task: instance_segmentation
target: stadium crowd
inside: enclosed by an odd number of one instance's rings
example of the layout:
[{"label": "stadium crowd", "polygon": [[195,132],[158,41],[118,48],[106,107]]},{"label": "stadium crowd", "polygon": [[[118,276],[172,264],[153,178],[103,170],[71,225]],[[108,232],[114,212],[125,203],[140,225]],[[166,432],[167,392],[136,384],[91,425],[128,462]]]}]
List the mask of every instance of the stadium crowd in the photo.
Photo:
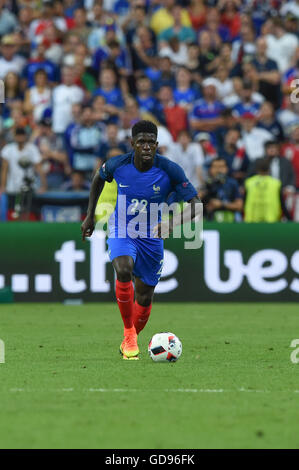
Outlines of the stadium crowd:
[{"label": "stadium crowd", "polygon": [[[253,177],[272,177],[268,196],[270,200],[277,189],[285,220],[293,218],[285,203],[299,188],[299,0],[42,0],[0,0],[0,79],[4,81],[5,99],[1,106],[0,129],[0,195],[20,193],[26,171],[19,161],[29,159],[36,192],[88,190],[91,174],[109,157],[130,151],[130,128],[140,119],[151,119],[158,127],[159,152],[181,164],[205,204],[205,216],[211,220],[251,220],[249,212],[243,216],[244,196],[259,197],[261,193],[253,194]],[[269,219],[280,220],[280,211],[275,207]],[[276,187],[273,179],[281,183]]]}]

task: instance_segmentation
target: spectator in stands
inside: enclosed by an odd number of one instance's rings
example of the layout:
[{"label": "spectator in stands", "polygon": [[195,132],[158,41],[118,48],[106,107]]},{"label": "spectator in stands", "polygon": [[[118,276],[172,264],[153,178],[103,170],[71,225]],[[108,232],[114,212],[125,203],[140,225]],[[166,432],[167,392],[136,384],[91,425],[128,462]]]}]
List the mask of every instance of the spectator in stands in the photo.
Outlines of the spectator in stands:
[{"label": "spectator in stands", "polygon": [[268,57],[276,62],[281,73],[286,72],[290,67],[291,61],[294,54],[299,44],[299,41],[296,35],[286,32],[285,26],[281,18],[274,18],[272,21],[271,33],[266,35],[267,47],[268,45],[267,53]]},{"label": "spectator in stands", "polygon": [[31,42],[29,37],[30,25],[33,20],[34,16],[33,8],[30,6],[23,6],[18,12],[18,20],[19,22],[18,29],[20,48],[20,53],[27,58],[30,56],[30,52]]},{"label": "spectator in stands", "polygon": [[216,71],[217,67],[217,58],[220,45],[220,42],[216,44],[213,43],[211,33],[208,31],[203,30],[200,34],[199,38],[199,42],[200,52],[198,60],[199,60],[199,69],[200,75],[204,78],[211,76]]},{"label": "spectator in stands", "polygon": [[0,36],[2,37],[10,33],[13,33],[16,29],[18,25],[18,22],[16,16],[4,6],[5,2],[1,0],[0,9]]},{"label": "spectator in stands", "polygon": [[25,176],[31,179],[33,184],[37,183],[36,178],[36,174],[40,177],[40,183],[39,192],[44,192],[47,188],[47,184],[45,174],[42,168],[41,161],[41,157],[38,149],[35,144],[28,142],[28,138],[25,129],[20,127],[15,130],[14,140],[15,141],[4,146],[1,151],[2,163],[1,172],[0,193],[5,192],[9,194],[16,194],[20,192],[23,185]]},{"label": "spectator in stands", "polygon": [[241,19],[240,14],[238,10],[240,5],[239,0],[221,0],[217,6],[219,8],[221,15],[221,24],[228,28],[230,37],[234,39],[239,36],[241,25]]},{"label": "spectator in stands", "polygon": [[173,37],[167,42],[169,43],[163,43],[166,45],[160,47],[159,54],[162,57],[169,57],[171,61],[175,66],[186,65],[187,63],[187,45],[184,43],[179,41],[177,37]]},{"label": "spectator in stands", "polygon": [[126,141],[126,144],[130,145],[131,139],[131,129],[134,124],[140,120],[150,120],[158,126],[160,124],[158,120],[151,114],[147,112],[143,112],[139,109],[137,101],[131,96],[127,96],[125,103],[125,107],[122,111],[120,115],[120,126],[119,137],[122,141]]},{"label": "spectator in stands", "polygon": [[118,73],[125,78],[128,77],[131,72],[131,63],[127,52],[125,48],[121,47],[120,43],[116,40],[110,40],[106,46],[99,47],[94,53],[92,63],[93,70],[96,72],[99,70],[103,61],[113,64],[118,68]]},{"label": "spectator in stands", "polygon": [[249,113],[255,115],[257,115],[259,111],[261,105],[261,101],[256,99],[253,93],[254,91],[252,82],[244,78],[241,93],[241,101],[233,107],[233,112],[234,116],[238,117],[242,117],[245,113]]},{"label": "spectator in stands", "polygon": [[29,61],[25,67],[22,76],[24,81],[23,85],[24,89],[28,87],[33,87],[35,84],[35,74],[38,70],[42,69],[46,72],[49,83],[53,86],[59,82],[60,78],[59,67],[50,60],[45,57],[46,47],[45,45],[41,43],[37,47],[36,49],[32,50],[31,57]]},{"label": "spectator in stands", "polygon": [[280,10],[280,14],[283,16],[287,16],[285,15],[291,14],[298,19],[299,19],[299,0],[291,0],[290,2],[284,3]]},{"label": "spectator in stands", "polygon": [[249,56],[253,58],[255,54],[256,50],[255,37],[255,33],[251,18],[246,15],[242,15],[241,19],[240,38],[234,41],[232,47],[232,59],[233,63],[238,64],[242,63],[244,56]]},{"label": "spectator in stands", "polygon": [[221,117],[221,113],[224,109],[223,105],[217,98],[217,87],[218,83],[216,79],[212,78],[209,78],[204,80],[202,84],[203,90],[203,98],[201,98],[194,103],[193,109],[189,118],[190,120],[190,125],[191,129],[195,132],[206,132],[213,133],[217,127],[223,125],[223,118]]},{"label": "spectator in stands", "polygon": [[53,131],[58,134],[63,134],[70,123],[72,119],[72,105],[76,103],[81,103],[84,99],[84,91],[75,84],[75,73],[73,68],[64,66],[62,70],[62,83],[54,87],[52,96],[53,118]]},{"label": "spectator in stands", "polygon": [[283,146],[282,151],[282,155],[291,162],[296,178],[296,188],[299,189],[299,120],[291,127],[290,137],[289,141]]},{"label": "spectator in stands", "polygon": [[225,135],[224,142],[223,146],[219,148],[219,155],[224,158],[227,164],[228,168],[229,176],[231,176],[235,179],[240,183],[242,183],[246,176],[249,164],[249,160],[244,147],[241,146],[240,141],[240,131],[236,128],[231,128]]},{"label": "spectator in stands", "polygon": [[176,104],[173,97],[173,91],[171,87],[167,86],[162,86],[158,95],[160,103],[160,109],[164,116],[164,120],[161,124],[165,125],[171,134],[174,140],[176,140],[178,135],[181,130],[186,130],[188,125],[187,114],[184,108]]},{"label": "spectator in stands", "polygon": [[204,214],[208,220],[215,220],[221,222],[233,222],[235,219],[235,213],[241,212],[243,207],[243,201],[240,194],[237,181],[228,176],[228,168],[226,162],[223,158],[217,158],[212,160],[209,171],[209,177],[206,182],[204,188],[200,190],[199,194],[204,205]]},{"label": "spectator in stands", "polygon": [[34,75],[34,81],[35,85],[25,91],[25,96],[24,109],[26,113],[32,115],[35,122],[37,122],[41,120],[46,109],[51,107],[51,101],[52,91],[48,85],[47,72],[43,69],[38,69]]},{"label": "spectator in stands", "polygon": [[247,179],[245,183],[244,216],[244,222],[266,222],[270,223],[279,222],[283,213],[288,220],[292,219],[285,205],[284,199],[281,187],[281,182],[276,178],[269,175],[270,163],[267,157],[256,161],[256,170],[257,174]]},{"label": "spectator in stands", "polygon": [[283,142],[284,138],[284,134],[283,129],[281,125],[275,116],[275,112],[274,107],[272,103],[267,101],[262,104],[258,114],[258,121],[257,126],[268,131],[272,134],[274,139]]},{"label": "spectator in stands", "polygon": [[218,82],[219,82],[217,87],[219,100],[223,102],[224,99],[232,95],[234,90],[233,82],[232,78],[229,77],[230,71],[225,62],[220,62],[218,66],[215,74],[215,78],[217,78]]},{"label": "spectator in stands", "polygon": [[137,78],[136,83],[136,99],[141,112],[149,112],[154,115],[159,119],[158,100],[154,95],[152,91],[152,85],[150,79],[146,75],[142,75]]},{"label": "spectator in stands", "polygon": [[185,42],[190,43],[196,41],[196,36],[195,32],[192,27],[183,25],[182,20],[182,7],[178,4],[174,4],[171,10],[171,14],[173,18],[173,25],[170,27],[161,31],[159,35],[158,34],[158,39],[161,45],[166,42],[175,37],[181,42]]},{"label": "spectator in stands", "polygon": [[[269,172],[272,177],[278,179],[281,183],[281,185],[284,197],[288,197],[289,195],[293,195],[295,191],[295,174],[291,163],[285,158],[281,154],[280,145],[278,141],[271,139],[265,143],[265,157],[269,162]],[[255,174],[257,162],[254,162],[249,169],[249,175]]]},{"label": "spectator in stands", "polygon": [[[158,35],[165,30],[172,27],[174,24],[174,18],[172,12],[173,7],[176,1],[173,0],[163,0],[160,2],[161,6],[152,16],[150,26],[157,36]],[[181,13],[181,24],[187,27],[191,27],[191,23],[190,18],[188,12],[185,8],[182,8]]]},{"label": "spectator in stands", "polygon": [[85,172],[86,176],[91,175],[96,166],[96,161],[98,154],[99,144],[104,141],[104,129],[101,123],[94,123],[91,105],[85,105],[82,110],[80,122],[71,129],[69,139],[72,152],[72,165],[73,169]]},{"label": "spectator in stands", "polygon": [[106,160],[107,156],[111,149],[115,148],[119,148],[121,153],[128,153],[129,149],[125,141],[121,141],[119,137],[119,130],[118,126],[114,123],[109,123],[106,127],[105,134],[103,137],[102,141],[99,146],[97,153],[98,156],[101,161],[97,160],[96,166],[98,166]]},{"label": "spectator in stands", "polygon": [[143,1],[136,0],[133,4],[132,9],[122,24],[122,27],[125,32],[127,44],[130,46],[132,45],[136,31],[139,26],[144,26],[149,27],[149,19],[146,14],[146,9]]},{"label": "spectator in stands", "polygon": [[62,185],[60,189],[63,191],[70,191],[74,192],[89,191],[90,189],[90,185],[89,181],[85,179],[85,173],[77,170],[73,170],[70,176],[70,180],[66,182]]},{"label": "spectator in stands", "polygon": [[91,33],[91,29],[90,25],[87,20],[87,14],[85,8],[81,7],[79,7],[75,9],[73,18],[74,22],[72,29],[72,32],[79,36],[82,42],[86,43],[88,38]]},{"label": "spectator in stands", "polygon": [[10,114],[13,104],[17,101],[22,101],[23,97],[23,92],[22,94],[20,79],[19,75],[14,72],[8,72],[5,77],[4,81],[5,97],[5,103],[3,103],[3,109],[2,114],[3,118],[9,118]]},{"label": "spectator in stands", "polygon": [[16,128],[23,127],[29,134],[30,130],[29,121],[27,117],[24,113],[23,102],[22,100],[15,100],[10,103],[10,116],[3,120],[3,130],[0,135],[3,140],[3,145],[14,141],[14,136]]},{"label": "spectator in stands", "polygon": [[[103,0],[94,0],[92,3],[92,10],[87,9],[89,10],[87,14],[87,18],[93,30],[94,29],[100,27],[105,24],[107,19],[111,17],[109,15],[104,9]],[[85,7],[87,6],[85,2]]]},{"label": "spectator in stands", "polygon": [[[200,132],[195,136],[194,140],[200,144],[204,158],[204,161],[203,168],[206,172],[209,168],[212,160],[213,160],[218,157],[216,147],[214,147],[211,141],[211,137],[209,133],[205,132]],[[203,176],[205,180],[207,176],[207,173]]]},{"label": "spectator in stands", "polygon": [[55,17],[54,6],[53,2],[50,0],[45,0],[42,4],[41,10],[37,18],[32,21],[29,30],[29,38],[35,46],[36,45],[42,42],[43,36],[45,30],[50,24],[54,24],[61,32],[65,32],[67,29],[67,25],[66,20],[62,17]]},{"label": "spectator in stands", "polygon": [[52,23],[44,29],[42,44],[46,46],[45,58],[53,62],[54,64],[59,65],[61,61],[63,54],[63,49],[61,43],[61,33],[57,27]]},{"label": "spectator in stands", "polygon": [[158,92],[162,86],[169,86],[174,89],[176,84],[174,73],[172,69],[172,63],[169,57],[165,56],[166,57],[158,57],[155,59],[154,66],[146,69],[144,73],[152,80],[152,87],[154,92]]},{"label": "spectator in stands", "polygon": [[63,39],[63,43],[64,61],[68,58],[69,55],[74,55],[76,50],[77,46],[82,43],[79,36],[70,30],[64,35]]},{"label": "spectator in stands", "polygon": [[93,92],[93,96],[103,96],[106,101],[106,110],[112,115],[119,115],[120,109],[124,104],[123,96],[117,82],[117,77],[113,69],[109,67],[101,70],[99,76],[99,87]]},{"label": "spectator in stands", "polygon": [[266,100],[271,101],[274,105],[276,109],[279,107],[281,99],[281,93],[280,84],[281,78],[276,61],[269,59],[267,55],[268,46],[266,38],[260,36],[256,43],[256,54],[252,62],[255,68],[255,74],[254,79],[258,84],[258,91],[264,96]]},{"label": "spectator in stands", "polygon": [[18,50],[17,39],[16,35],[12,34],[2,36],[1,41],[1,45],[0,49],[1,53],[0,62],[0,79],[4,79],[8,72],[13,72],[20,75],[25,65],[25,59],[18,54]]},{"label": "spectator in stands", "polygon": [[209,8],[206,16],[206,22],[202,29],[208,31],[211,35],[212,42],[217,48],[220,47],[221,42],[227,42],[231,40],[229,28],[222,23],[221,22],[220,13],[218,9],[214,7]]},{"label": "spectator in stands", "polygon": [[93,118],[95,122],[99,121],[106,125],[107,123],[112,122],[118,122],[119,120],[118,116],[117,115],[111,116],[109,113],[109,104],[107,110],[106,105],[107,107],[105,97],[100,95],[92,99]]},{"label": "spectator in stands", "polygon": [[105,18],[104,24],[100,25],[96,28],[92,29],[88,37],[87,42],[88,48],[93,52],[98,48],[106,45],[109,41],[113,40],[117,40],[120,45],[125,45],[125,38],[123,33],[119,25],[113,19],[109,14]]},{"label": "spectator in stands", "polygon": [[256,116],[250,113],[244,113],[241,118],[241,144],[245,149],[247,155],[251,163],[258,158],[264,157],[264,146],[267,141],[272,140],[272,134],[268,131],[264,129],[260,128],[256,126]]},{"label": "spectator in stands", "polygon": [[57,137],[52,128],[50,118],[46,118],[41,120],[35,128],[29,140],[34,143],[39,150],[42,160],[41,162],[43,170],[46,175],[48,189],[52,190],[54,189],[58,190],[67,177],[71,172],[71,167],[68,160],[67,154],[64,147],[64,142],[62,137]]},{"label": "spectator in stands", "polygon": [[201,64],[199,59],[199,55],[200,51],[198,43],[195,42],[193,43],[188,44],[187,49],[188,59],[187,57],[187,62],[185,66],[188,69],[192,76],[192,80],[197,80],[199,83],[201,79],[200,71],[201,73]]},{"label": "spectator in stands", "polygon": [[207,6],[205,0],[192,0],[190,1],[189,10],[188,8],[189,15],[192,25],[193,29],[197,31],[202,27],[203,27],[206,22]]},{"label": "spectator in stands", "polygon": [[132,60],[133,69],[137,72],[144,71],[148,68],[153,66],[155,61],[154,59],[157,54],[157,49],[156,44],[150,29],[144,26],[139,26],[136,31],[136,35],[134,36],[131,48]]},{"label": "spectator in stands", "polygon": [[166,156],[178,164],[182,167],[188,179],[193,185],[197,190],[201,184],[202,178],[202,166],[204,162],[204,158],[202,149],[199,144],[192,141],[190,133],[186,130],[181,130],[178,135],[177,142],[170,146],[167,150]]},{"label": "spectator in stands", "polygon": [[190,111],[192,107],[194,102],[200,97],[200,93],[199,89],[192,85],[192,79],[191,74],[187,67],[182,66],[177,69],[176,74],[176,87],[173,93],[174,99],[176,103],[188,111]]},{"label": "spectator in stands", "polygon": [[280,143],[273,139],[265,144],[265,157],[269,160],[270,164],[270,175],[280,180],[281,182],[283,193],[286,198],[290,194],[292,195],[295,191],[296,184],[295,179],[295,175],[294,170],[291,163],[287,159],[283,158],[281,154]]}]

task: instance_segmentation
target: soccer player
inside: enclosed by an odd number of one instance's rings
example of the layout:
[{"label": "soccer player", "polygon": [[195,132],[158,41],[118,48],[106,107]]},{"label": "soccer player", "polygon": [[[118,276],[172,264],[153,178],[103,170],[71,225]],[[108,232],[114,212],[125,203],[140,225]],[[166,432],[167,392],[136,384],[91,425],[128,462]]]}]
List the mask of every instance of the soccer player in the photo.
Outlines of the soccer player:
[{"label": "soccer player", "polygon": [[[149,121],[141,120],[132,127],[132,152],[114,157],[107,161],[94,176],[91,187],[87,215],[81,227],[83,241],[93,233],[95,226],[94,218],[96,205],[105,183],[115,180],[118,186],[118,197],[114,213],[109,222],[109,232],[108,239],[109,255],[116,273],[116,298],[124,325],[124,338],[120,347],[120,351],[124,359],[134,360],[138,359],[139,350],[137,340],[137,336],[147,323],[151,310],[154,290],[161,276],[163,261],[163,238],[166,238],[175,226],[187,221],[186,216],[187,212],[190,222],[197,214],[200,201],[197,196],[197,192],[190,182],[186,179],[184,172],[180,166],[157,153],[157,126]],[[152,203],[160,204],[167,201],[169,196],[175,194],[175,200],[189,202],[183,212],[173,217],[171,223],[161,222],[161,215],[158,216],[156,223],[148,215],[148,209],[152,208]],[[140,217],[137,230],[133,223],[137,212]],[[133,275],[135,279],[135,304],[134,299]]]}]

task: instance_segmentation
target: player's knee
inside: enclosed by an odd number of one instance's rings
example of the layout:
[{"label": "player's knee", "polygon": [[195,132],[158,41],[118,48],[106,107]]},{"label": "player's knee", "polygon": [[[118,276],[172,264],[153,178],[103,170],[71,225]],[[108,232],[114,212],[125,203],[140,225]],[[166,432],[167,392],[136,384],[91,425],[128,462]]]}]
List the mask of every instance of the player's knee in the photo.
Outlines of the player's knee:
[{"label": "player's knee", "polygon": [[142,293],[142,294],[136,292],[136,300],[138,303],[140,305],[145,307],[150,305],[152,302],[153,294],[150,292],[146,293]]},{"label": "player's knee", "polygon": [[117,280],[121,282],[128,282],[132,280],[132,269],[129,267],[131,266],[120,266],[122,267],[118,267],[118,268],[116,271],[117,276]]}]

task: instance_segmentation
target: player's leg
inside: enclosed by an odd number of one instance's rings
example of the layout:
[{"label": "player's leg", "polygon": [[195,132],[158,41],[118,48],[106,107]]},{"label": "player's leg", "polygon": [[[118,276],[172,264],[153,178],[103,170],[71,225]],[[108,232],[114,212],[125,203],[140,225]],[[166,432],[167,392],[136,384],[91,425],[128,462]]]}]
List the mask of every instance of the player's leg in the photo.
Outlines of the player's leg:
[{"label": "player's leg", "polygon": [[121,352],[125,358],[138,358],[139,350],[137,342],[137,335],[133,321],[134,305],[134,290],[132,282],[132,275],[134,264],[134,259],[128,255],[122,255],[113,259],[112,263],[116,273],[117,278],[116,281],[116,290],[115,288],[117,302],[124,324],[124,339],[120,347]]},{"label": "player's leg", "polygon": [[152,306],[152,301],[155,287],[159,281],[162,272],[163,260],[163,241],[159,242],[148,239],[141,239],[137,241],[138,247],[133,273],[135,276],[135,295],[136,299],[134,307],[134,323],[137,334],[144,328],[149,318]]},{"label": "player's leg", "polygon": [[152,302],[155,286],[150,286],[144,283],[141,279],[136,277],[135,280],[135,298],[136,296],[134,307],[134,324],[137,335],[144,328],[149,318],[151,311],[152,306]]}]

